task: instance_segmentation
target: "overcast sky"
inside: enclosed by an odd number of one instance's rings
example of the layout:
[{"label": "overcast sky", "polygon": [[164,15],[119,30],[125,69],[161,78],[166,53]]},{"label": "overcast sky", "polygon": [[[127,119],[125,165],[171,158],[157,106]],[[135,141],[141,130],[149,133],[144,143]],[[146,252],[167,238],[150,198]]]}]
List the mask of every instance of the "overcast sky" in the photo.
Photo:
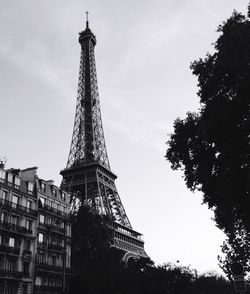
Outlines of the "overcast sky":
[{"label": "overcast sky", "polygon": [[61,179],[59,171],[65,168],[71,140],[75,107],[80,54],[80,46],[78,42],[78,33],[85,28],[85,11],[89,11],[90,27],[97,37],[96,55],[97,71],[104,129],[107,147],[112,170],[118,177],[116,184],[125,209],[134,229],[144,234],[146,252],[153,260],[159,263],[180,261],[181,265],[189,265],[201,272],[213,270],[219,271],[217,259],[224,236],[211,219],[213,215],[202,202],[201,194],[187,191],[181,172],[173,172],[164,157],[168,136],[173,130],[173,121],[178,117],[184,117],[186,112],[197,110],[198,106],[196,79],[189,68],[191,62],[213,50],[211,45],[218,37],[216,27],[229,17],[234,9],[246,13],[249,0],[88,0],[35,0],[0,0],[0,157],[7,157],[7,167],[24,168],[37,165],[40,178],[54,179],[59,186]]}]

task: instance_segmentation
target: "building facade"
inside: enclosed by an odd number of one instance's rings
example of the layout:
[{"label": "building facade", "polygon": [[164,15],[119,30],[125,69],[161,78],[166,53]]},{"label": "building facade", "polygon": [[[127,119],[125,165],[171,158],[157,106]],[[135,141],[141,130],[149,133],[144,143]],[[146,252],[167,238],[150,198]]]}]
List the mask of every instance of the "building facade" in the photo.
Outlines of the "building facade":
[{"label": "building facade", "polygon": [[37,168],[35,167],[23,170],[11,169],[6,170],[3,163],[0,161],[0,294],[22,294],[45,293],[61,293],[68,288],[68,279],[70,268],[70,243],[71,229],[69,219],[69,195],[54,185],[53,181],[47,181],[40,179],[37,175]]}]

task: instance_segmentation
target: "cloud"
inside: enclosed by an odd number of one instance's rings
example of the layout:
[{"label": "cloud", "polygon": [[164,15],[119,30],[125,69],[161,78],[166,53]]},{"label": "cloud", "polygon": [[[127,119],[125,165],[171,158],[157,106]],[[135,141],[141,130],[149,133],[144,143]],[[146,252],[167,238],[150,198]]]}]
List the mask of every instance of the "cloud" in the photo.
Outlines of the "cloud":
[{"label": "cloud", "polygon": [[0,59],[3,59],[8,62],[13,66],[24,72],[28,75],[30,75],[40,80],[60,93],[60,96],[63,96],[67,98],[72,96],[72,90],[69,83],[65,83],[67,72],[62,70],[60,67],[53,63],[50,57],[49,49],[46,42],[38,38],[34,38],[27,40],[23,43],[21,43],[15,40],[9,35],[2,34],[0,37]]},{"label": "cloud", "polygon": [[[164,153],[165,147],[166,136],[167,122],[162,120],[153,120],[155,121],[150,120],[145,116],[139,115],[139,117],[130,114],[126,119],[121,117],[120,117],[119,121],[117,118],[113,120],[108,120],[105,124],[107,124],[109,128],[117,132],[121,135],[127,140],[134,143],[142,144],[162,154]],[[132,113],[128,111],[127,113]]]}]

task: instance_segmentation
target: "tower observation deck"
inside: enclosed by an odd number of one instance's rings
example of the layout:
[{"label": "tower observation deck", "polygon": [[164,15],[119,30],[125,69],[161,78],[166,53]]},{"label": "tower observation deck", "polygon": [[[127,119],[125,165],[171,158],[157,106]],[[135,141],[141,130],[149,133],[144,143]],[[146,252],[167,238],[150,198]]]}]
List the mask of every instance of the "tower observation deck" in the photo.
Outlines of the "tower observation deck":
[{"label": "tower observation deck", "polygon": [[147,255],[144,250],[144,242],[141,234],[133,230],[122,203],[115,185],[116,175],[111,171],[106,147],[102,123],[99,96],[96,71],[94,49],[96,42],[96,38],[89,27],[88,19],[86,25],[86,29],[79,34],[79,42],[81,46],[81,51],[79,77],[76,108],[73,132],[70,150],[66,168],[60,172],[63,178],[61,188],[72,193],[73,197],[72,201],[72,205],[77,211],[77,206],[84,205],[88,205],[101,215],[109,215],[113,221],[114,236],[113,245],[128,254],[146,257]]}]

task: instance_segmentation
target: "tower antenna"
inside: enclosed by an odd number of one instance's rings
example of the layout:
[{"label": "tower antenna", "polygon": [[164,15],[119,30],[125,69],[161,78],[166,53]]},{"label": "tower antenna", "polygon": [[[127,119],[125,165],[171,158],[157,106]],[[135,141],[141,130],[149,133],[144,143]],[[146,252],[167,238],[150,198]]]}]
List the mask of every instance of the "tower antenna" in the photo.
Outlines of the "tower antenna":
[{"label": "tower antenna", "polygon": [[86,28],[89,28],[88,16],[89,12],[88,11],[84,12],[86,13]]}]

